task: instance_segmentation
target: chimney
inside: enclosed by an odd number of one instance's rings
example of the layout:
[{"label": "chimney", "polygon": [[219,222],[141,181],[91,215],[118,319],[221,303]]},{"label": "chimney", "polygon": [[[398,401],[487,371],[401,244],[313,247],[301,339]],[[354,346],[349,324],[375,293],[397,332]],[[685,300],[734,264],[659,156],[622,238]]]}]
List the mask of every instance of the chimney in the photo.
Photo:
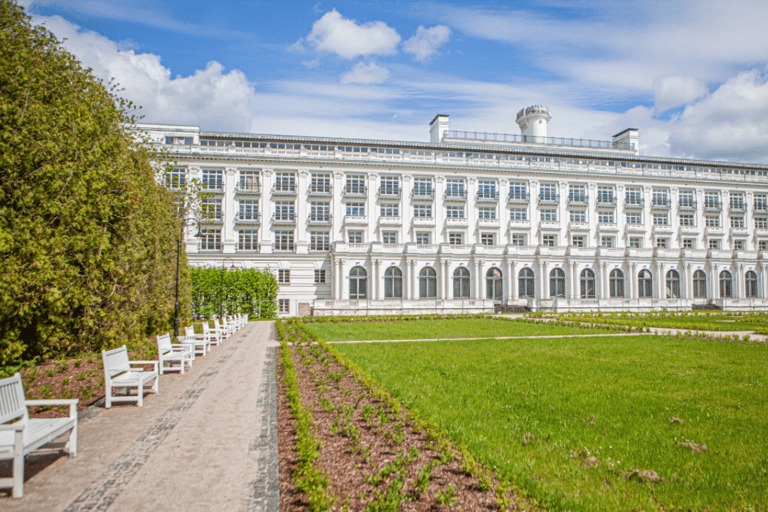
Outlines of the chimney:
[{"label": "chimney", "polygon": [[613,147],[617,149],[632,150],[637,155],[639,155],[639,130],[635,128],[628,128],[617,134],[612,137]]},{"label": "chimney", "polygon": [[548,107],[541,105],[534,105],[520,110],[517,114],[516,122],[519,126],[521,130],[524,142],[545,142],[547,135],[547,127],[551,117]]},{"label": "chimney", "polygon": [[437,144],[441,142],[446,135],[446,133],[449,129],[449,115],[436,115],[434,119],[430,122],[430,142]]}]

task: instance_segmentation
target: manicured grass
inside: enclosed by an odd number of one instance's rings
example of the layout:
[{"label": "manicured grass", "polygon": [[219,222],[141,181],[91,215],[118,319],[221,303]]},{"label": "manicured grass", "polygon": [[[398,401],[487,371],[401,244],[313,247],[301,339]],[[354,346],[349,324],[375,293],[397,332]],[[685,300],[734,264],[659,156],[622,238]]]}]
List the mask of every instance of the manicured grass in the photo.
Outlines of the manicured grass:
[{"label": "manicured grass", "polygon": [[608,331],[573,327],[530,323],[491,319],[454,319],[452,320],[420,320],[376,323],[377,322],[349,323],[321,323],[308,325],[311,329],[326,341],[386,340],[391,339],[445,339],[513,336],[523,336],[604,333]]},{"label": "manicured grass", "polygon": [[[768,349],[765,345],[688,340],[649,335],[636,337],[607,337],[348,344],[336,346],[411,408],[437,421],[454,439],[465,442],[477,457],[554,510],[671,510],[764,510],[768,501]],[[655,471],[663,480],[656,483],[628,479],[620,474],[634,469]],[[707,444],[707,451],[696,452],[682,443]],[[595,456],[600,466],[590,469],[585,466],[586,457]],[[680,418],[682,423],[672,423],[669,418]]]},{"label": "manicured grass", "polygon": [[694,330],[725,331],[751,331],[768,329],[768,315],[721,316],[701,314],[692,314],[688,316],[608,316],[581,316],[563,315],[559,318],[572,320],[619,325],[643,326]]}]

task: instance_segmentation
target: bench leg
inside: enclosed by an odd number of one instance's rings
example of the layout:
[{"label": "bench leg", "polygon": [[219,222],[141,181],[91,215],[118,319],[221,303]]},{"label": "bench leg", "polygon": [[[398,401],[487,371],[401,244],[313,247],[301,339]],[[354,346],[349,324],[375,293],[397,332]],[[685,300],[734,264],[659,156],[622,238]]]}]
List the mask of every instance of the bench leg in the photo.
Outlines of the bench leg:
[{"label": "bench leg", "polygon": [[68,453],[70,457],[76,457],[77,451],[77,422],[70,432],[67,448],[68,448]]},{"label": "bench leg", "polygon": [[23,431],[15,431],[15,438],[14,454],[13,467],[13,485],[12,494],[13,498],[23,498],[24,468],[23,439]]},{"label": "bench leg", "polygon": [[[143,407],[144,382],[143,378],[140,378],[138,382],[137,392],[138,398],[138,402],[137,406],[139,407]],[[162,363],[161,361],[160,368],[160,372],[162,375]]]},{"label": "bench leg", "polygon": [[151,389],[154,394],[158,394],[159,392],[159,376],[156,376],[155,378]]},{"label": "bench leg", "polygon": [[110,384],[106,382],[105,389],[106,387],[105,400],[105,408],[107,409],[111,407],[112,403],[112,388]]}]

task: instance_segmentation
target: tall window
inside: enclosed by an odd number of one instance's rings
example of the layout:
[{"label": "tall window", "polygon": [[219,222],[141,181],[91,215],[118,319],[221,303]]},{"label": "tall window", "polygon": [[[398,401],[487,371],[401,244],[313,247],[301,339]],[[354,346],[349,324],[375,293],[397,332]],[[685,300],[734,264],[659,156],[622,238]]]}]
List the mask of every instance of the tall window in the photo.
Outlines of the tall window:
[{"label": "tall window", "polygon": [[750,270],[745,275],[745,294],[747,298],[758,298],[758,287],[757,276],[755,272]]},{"label": "tall window", "polygon": [[223,170],[207,169],[203,170],[202,178],[201,187],[203,191],[219,191],[223,190]]},{"label": "tall window", "polygon": [[350,299],[354,300],[367,299],[367,275],[366,271],[363,267],[357,266],[350,270]]},{"label": "tall window", "polygon": [[186,168],[174,168],[166,174],[166,185],[169,189],[176,190],[184,189],[186,185]]},{"label": "tall window", "polygon": [[582,184],[575,184],[569,185],[569,195],[568,199],[569,203],[586,203],[587,201],[586,186]]},{"label": "tall window", "polygon": [[518,283],[518,293],[520,297],[527,298],[531,298],[535,296],[534,279],[534,274],[531,269],[526,267],[520,270],[519,274]]},{"label": "tall window", "polygon": [[610,272],[609,279],[609,292],[611,298],[624,298],[624,281],[623,272],[618,269],[614,269]]},{"label": "tall window", "polygon": [[200,250],[221,250],[221,230],[202,229],[201,232],[201,241]]},{"label": "tall window", "polygon": [[614,187],[610,186],[598,186],[597,195],[597,200],[598,204],[610,205],[615,203]]},{"label": "tall window", "polygon": [[673,269],[667,272],[666,277],[666,298],[680,298],[680,281],[678,272]]},{"label": "tall window", "polygon": [[730,201],[730,210],[745,210],[745,199],[744,194],[740,193],[734,193],[732,192],[729,197]]},{"label": "tall window", "polygon": [[468,269],[464,267],[459,267],[454,271],[453,278],[453,293],[454,299],[466,299],[470,298],[470,273]]},{"label": "tall window", "polygon": [[414,197],[421,198],[431,198],[433,195],[433,189],[432,182],[431,178],[417,177],[419,178],[414,178],[414,184],[413,193]]},{"label": "tall window", "polygon": [[704,198],[704,207],[710,209],[721,209],[721,204],[719,194],[719,192],[706,191]]},{"label": "tall window", "polygon": [[399,177],[395,176],[385,176],[381,178],[380,194],[385,195],[399,195],[400,191],[399,182]]},{"label": "tall window", "polygon": [[385,271],[384,278],[384,284],[385,298],[402,298],[402,271],[397,267],[392,266]]},{"label": "tall window", "polygon": [[319,222],[328,222],[330,219],[330,203],[324,202],[311,202],[310,207],[310,221]]},{"label": "tall window", "polygon": [[509,200],[527,200],[527,184],[524,182],[510,182],[509,187]]},{"label": "tall window", "polygon": [[720,282],[720,298],[732,298],[732,277],[730,271],[724,270],[719,274]]},{"label": "tall window", "polygon": [[656,206],[666,207],[669,206],[668,190],[664,189],[654,189],[652,193],[652,197],[653,205]]},{"label": "tall window", "polygon": [[294,231],[275,231],[275,242],[274,249],[277,251],[294,251]]},{"label": "tall window", "polygon": [[694,298],[706,298],[707,294],[706,287],[706,276],[705,272],[701,270],[697,270],[694,274],[693,279],[693,294]]},{"label": "tall window", "polygon": [[259,171],[240,171],[238,189],[242,191],[257,191],[259,188]]},{"label": "tall window", "polygon": [[330,249],[329,239],[330,237],[328,232],[314,231],[310,233],[310,251],[329,251]]},{"label": "tall window", "polygon": [[460,179],[446,179],[446,198],[457,198],[462,199],[465,195],[465,191],[464,180]]},{"label": "tall window", "polygon": [[652,277],[651,272],[645,269],[639,272],[638,277],[638,298],[652,298]]},{"label": "tall window", "polygon": [[238,233],[238,251],[258,251],[258,245],[257,230],[239,230]]},{"label": "tall window", "polygon": [[430,267],[425,267],[420,271],[419,278],[420,299],[436,298],[436,271]]},{"label": "tall window", "polygon": [[581,298],[586,299],[591,299],[595,298],[595,277],[594,272],[590,269],[583,269],[580,275]]},{"label": "tall window", "polygon": [[554,268],[550,273],[550,296],[554,298],[555,297],[565,297],[565,275],[564,271],[560,268]]},{"label": "tall window", "polygon": [[496,198],[496,182],[492,180],[478,180],[478,197],[483,198]]},{"label": "tall window", "polygon": [[501,303],[503,299],[503,283],[502,272],[497,268],[490,268],[486,274],[486,282],[487,298],[493,300],[497,303]]},{"label": "tall window", "polygon": [[275,220],[291,221],[295,219],[295,206],[293,201],[280,201],[275,203]]},{"label": "tall window", "polygon": [[315,193],[331,193],[331,176],[328,174],[312,173],[311,178],[310,188],[310,192]]},{"label": "tall window", "polygon": [[638,188],[627,188],[625,195],[625,205],[634,206],[640,206],[643,204],[642,195],[642,190]]},{"label": "tall window", "polygon": [[275,176],[275,190],[283,192],[295,192],[295,174],[291,172],[278,172]]},{"label": "tall window", "polygon": [[540,201],[555,202],[559,200],[559,196],[557,192],[557,184],[553,183],[543,183],[540,185],[539,198]]},{"label": "tall window", "polygon": [[239,220],[246,221],[254,221],[258,220],[259,216],[259,206],[258,200],[238,200],[239,212]]},{"label": "tall window", "polygon": [[209,221],[216,220],[221,220],[222,216],[222,199],[219,197],[206,197],[201,202],[201,210],[202,218]]},{"label": "tall window", "polygon": [[360,175],[350,175],[346,177],[346,181],[345,192],[349,194],[361,194],[365,193],[366,189],[365,184],[365,177]]}]

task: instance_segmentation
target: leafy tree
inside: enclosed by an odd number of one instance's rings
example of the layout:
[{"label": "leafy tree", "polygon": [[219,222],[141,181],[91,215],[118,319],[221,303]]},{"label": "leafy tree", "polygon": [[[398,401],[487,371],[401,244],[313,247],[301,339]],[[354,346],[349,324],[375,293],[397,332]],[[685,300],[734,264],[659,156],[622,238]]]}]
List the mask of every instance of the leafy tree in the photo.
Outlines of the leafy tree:
[{"label": "leafy tree", "polygon": [[278,290],[278,285],[274,275],[267,270],[260,271],[255,269],[223,269],[219,267],[190,267],[190,271],[192,286],[192,307],[194,315],[201,318],[208,318],[218,315],[220,301],[223,305],[223,310],[225,315],[237,313],[247,313],[252,316],[260,316],[264,318],[274,318],[276,313],[276,301]]},{"label": "leafy tree", "polygon": [[[148,149],[122,129],[134,122],[132,104],[116,96],[114,86],[109,90],[62,47],[54,35],[42,27],[33,26],[24,11],[11,0],[0,0],[0,262],[0,366],[38,355],[44,356],[105,348],[125,343],[169,326],[173,316],[176,238],[181,226],[172,195],[157,182]],[[184,310],[189,313],[189,285],[186,260],[182,255]]]}]

